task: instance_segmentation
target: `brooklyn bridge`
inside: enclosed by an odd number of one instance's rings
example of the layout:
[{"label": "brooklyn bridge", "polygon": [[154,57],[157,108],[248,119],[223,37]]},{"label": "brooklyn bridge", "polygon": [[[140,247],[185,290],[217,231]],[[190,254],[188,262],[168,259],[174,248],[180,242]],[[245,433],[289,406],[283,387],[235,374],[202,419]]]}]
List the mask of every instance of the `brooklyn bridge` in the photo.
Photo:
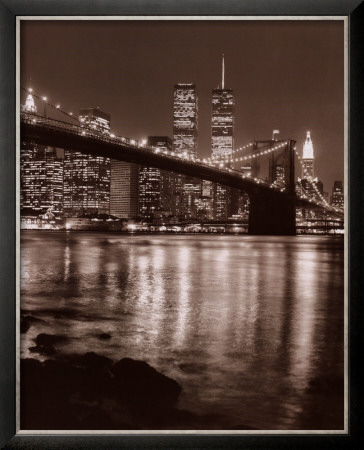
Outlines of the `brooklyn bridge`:
[{"label": "brooklyn bridge", "polygon": [[[38,144],[77,151],[82,153],[111,158],[117,160],[150,166],[217,183],[244,191],[248,194],[250,203],[248,233],[258,235],[296,235],[296,208],[326,211],[338,218],[343,218],[343,210],[329,205],[319,193],[312,180],[313,189],[318,195],[311,197],[305,191],[297,192],[295,174],[295,160],[297,156],[294,140],[258,140],[251,142],[227,157],[199,158],[192,155],[147,146],[143,143],[129,138],[101,132],[86,126],[72,117],[77,123],[71,123],[47,117],[46,108],[43,116],[25,111],[21,113],[20,129],[22,141],[30,141]],[[249,176],[234,168],[234,162],[249,161],[251,169]],[[284,176],[281,184],[274,183],[277,166],[282,168]],[[261,173],[261,163],[264,159],[268,169],[268,175],[263,179]]]}]

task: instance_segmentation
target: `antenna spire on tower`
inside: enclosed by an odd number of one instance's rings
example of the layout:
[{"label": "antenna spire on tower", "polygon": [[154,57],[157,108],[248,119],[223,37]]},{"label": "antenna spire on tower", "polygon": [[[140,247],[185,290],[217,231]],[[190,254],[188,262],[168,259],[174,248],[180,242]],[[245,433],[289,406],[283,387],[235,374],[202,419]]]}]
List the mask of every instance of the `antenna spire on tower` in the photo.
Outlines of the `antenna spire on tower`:
[{"label": "antenna spire on tower", "polygon": [[224,85],[225,71],[224,56],[224,54],[222,54],[222,89],[224,89]]}]

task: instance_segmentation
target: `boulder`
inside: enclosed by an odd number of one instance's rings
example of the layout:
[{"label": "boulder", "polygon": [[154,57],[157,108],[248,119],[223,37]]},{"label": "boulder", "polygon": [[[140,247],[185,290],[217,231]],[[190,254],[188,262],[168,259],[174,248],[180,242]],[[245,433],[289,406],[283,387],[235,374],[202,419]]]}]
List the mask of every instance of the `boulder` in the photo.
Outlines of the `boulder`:
[{"label": "boulder", "polygon": [[75,357],[74,362],[76,364],[81,366],[85,368],[94,369],[111,368],[112,364],[113,363],[111,359],[101,355],[99,355],[94,352],[88,352],[80,356]]},{"label": "boulder", "polygon": [[173,408],[177,401],[182,387],[174,380],[162,374],[145,362],[128,358],[124,358],[113,366],[114,382],[115,393],[126,401],[134,411],[143,411],[148,413],[152,410],[157,414]]},{"label": "boulder", "polygon": [[60,342],[65,341],[67,338],[64,336],[54,335],[43,333],[41,333],[36,337],[35,342],[37,346],[42,346],[53,345]]},{"label": "boulder", "polygon": [[31,347],[30,346],[29,351],[33,353],[38,353],[45,356],[52,356],[56,354],[57,352],[55,348],[53,346],[49,345],[46,345],[42,346],[37,346]]},{"label": "boulder", "polygon": [[[176,381],[160,373],[145,362],[125,358],[113,365],[110,359],[91,351],[83,355],[70,357],[66,359],[48,359],[42,363],[33,359],[21,360],[21,428],[30,429],[161,429],[169,425],[177,425],[179,421],[192,423],[195,417],[186,412],[178,412],[175,407],[181,388]],[[49,338],[40,337],[42,348],[47,348],[46,342],[56,342],[53,337]]]}]

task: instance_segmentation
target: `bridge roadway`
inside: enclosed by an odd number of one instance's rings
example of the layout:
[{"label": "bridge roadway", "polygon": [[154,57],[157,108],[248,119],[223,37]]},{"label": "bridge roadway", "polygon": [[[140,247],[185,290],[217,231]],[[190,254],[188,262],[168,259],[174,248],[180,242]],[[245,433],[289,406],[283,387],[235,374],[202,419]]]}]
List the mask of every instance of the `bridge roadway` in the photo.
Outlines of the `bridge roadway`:
[{"label": "bridge roadway", "polygon": [[200,161],[184,159],[176,155],[169,155],[155,149],[138,146],[137,142],[126,138],[104,135],[96,131],[76,125],[28,113],[21,113],[20,129],[21,133],[21,141],[31,141],[37,144],[65,149],[69,149],[80,152],[153,167],[215,182],[247,192],[250,198],[249,233],[254,234],[267,234],[290,235],[295,234],[295,226],[293,213],[295,206],[311,208],[317,207],[322,209],[322,205],[303,199],[299,199],[294,192],[289,193],[273,188],[266,182],[245,177],[241,173],[228,168],[215,167],[209,164]]}]

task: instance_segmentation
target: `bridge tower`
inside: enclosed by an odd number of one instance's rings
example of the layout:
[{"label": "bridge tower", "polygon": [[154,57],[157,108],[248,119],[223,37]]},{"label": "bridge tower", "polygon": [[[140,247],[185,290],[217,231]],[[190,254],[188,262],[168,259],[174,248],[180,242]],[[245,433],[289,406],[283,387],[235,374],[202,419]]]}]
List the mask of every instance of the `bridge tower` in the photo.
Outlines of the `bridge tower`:
[{"label": "bridge tower", "polygon": [[[250,201],[249,224],[249,234],[258,235],[296,235],[295,217],[296,213],[295,204],[295,182],[294,149],[295,141],[289,140],[286,145],[282,149],[271,153],[269,157],[269,174],[268,181],[272,184],[276,184],[284,189],[284,193],[280,192],[278,194],[277,189],[273,189],[269,192],[255,191],[249,193]],[[281,141],[261,141],[254,143],[254,149],[258,150],[262,147],[271,144],[279,143]],[[256,176],[260,166],[259,158],[254,158],[252,162],[252,176]]]}]

